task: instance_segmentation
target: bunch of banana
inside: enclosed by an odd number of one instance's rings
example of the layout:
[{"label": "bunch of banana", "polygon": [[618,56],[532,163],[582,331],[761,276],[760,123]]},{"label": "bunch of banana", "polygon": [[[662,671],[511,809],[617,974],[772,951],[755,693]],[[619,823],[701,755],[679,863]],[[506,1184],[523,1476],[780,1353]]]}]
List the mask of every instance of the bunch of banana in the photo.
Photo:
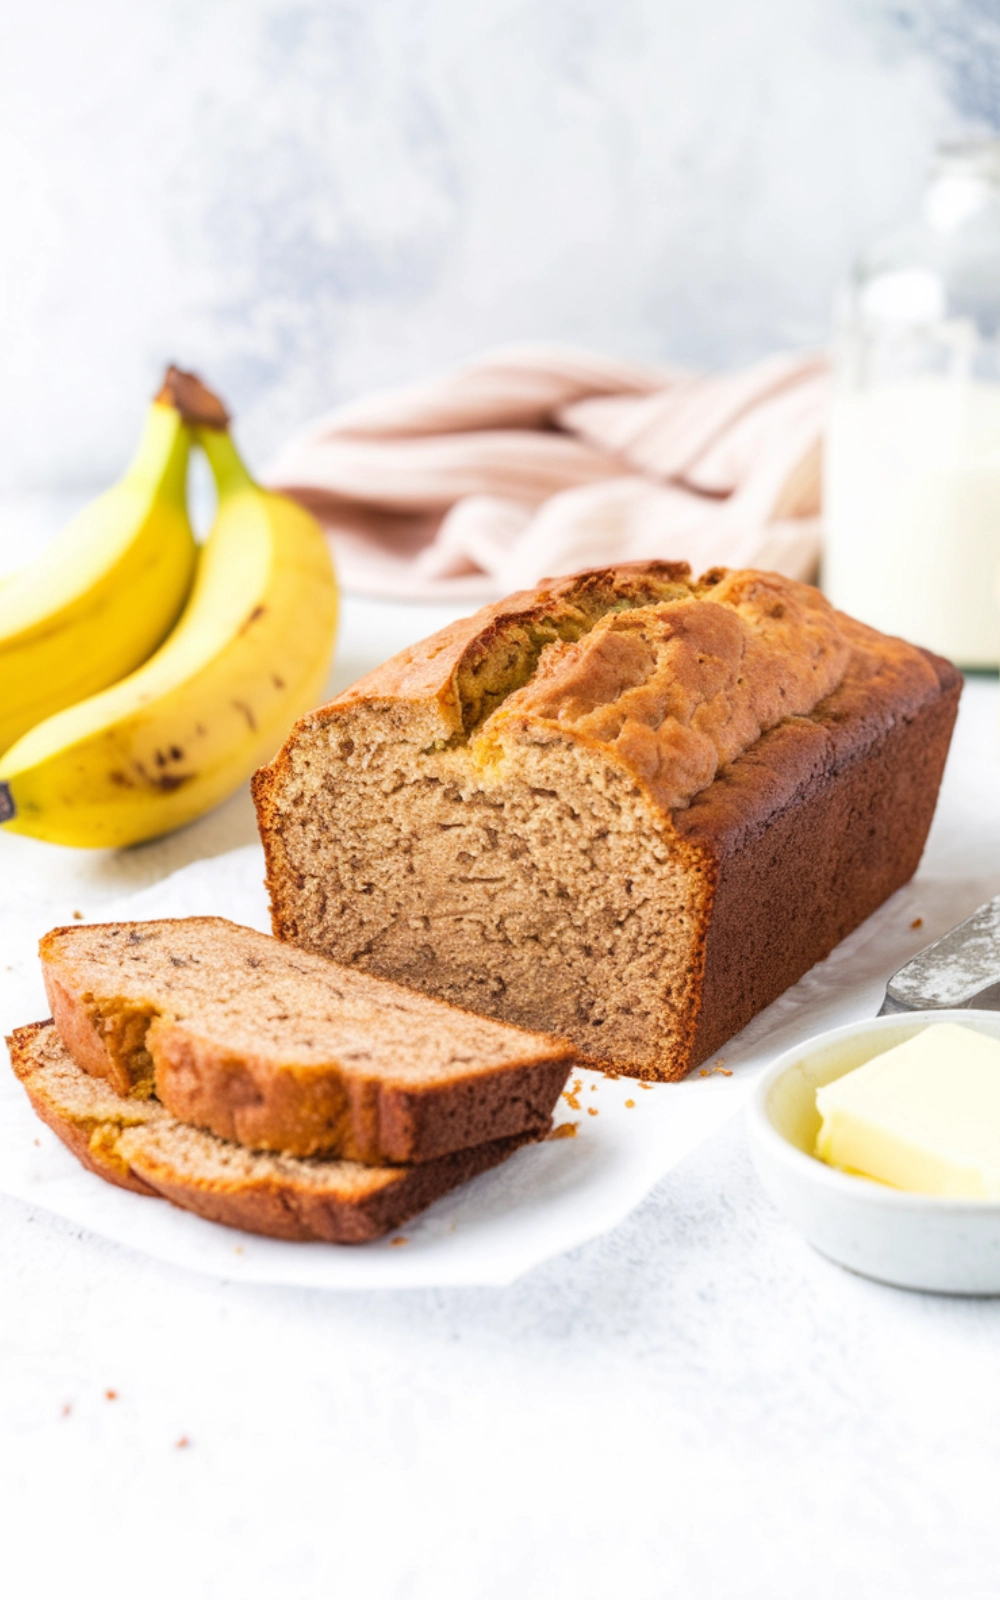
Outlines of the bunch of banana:
[{"label": "bunch of banana", "polygon": [[121,480],[79,513],[35,564],[0,585],[0,752],[44,718],[112,684],[146,659],[172,628],[184,604],[194,575],[196,551],[184,496],[191,434],[166,388],[151,405],[135,457]]},{"label": "bunch of banana", "polygon": [[218,489],[217,518],[198,559],[193,589],[173,631],[145,663],[113,685],[38,722],[0,758],[0,819],[8,829],[66,845],[118,847],[151,838],[187,823],[232,793],[280,744],[295,717],[314,705],[322,690],[336,630],[337,589],[325,538],[316,520],[298,505],[257,485],[248,474],[229,435],[226,409],[195,377],[170,369],[165,387],[181,426],[207,455]]}]

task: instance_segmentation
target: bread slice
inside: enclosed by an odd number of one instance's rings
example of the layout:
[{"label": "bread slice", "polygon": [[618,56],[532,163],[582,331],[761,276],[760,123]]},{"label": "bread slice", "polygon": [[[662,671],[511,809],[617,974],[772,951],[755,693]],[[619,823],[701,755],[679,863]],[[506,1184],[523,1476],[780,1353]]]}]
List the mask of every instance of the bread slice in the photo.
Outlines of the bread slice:
[{"label": "bread slice", "polygon": [[105,1078],[119,1094],[140,1097],[153,1093],[176,1118],[248,1147],[299,1156],[334,1155],[375,1165],[420,1163],[494,1140],[545,1129],[577,1052],[565,1041],[498,1024],[305,952],[217,917],[55,928],[40,941],[44,978],[57,1030],[74,1060],[90,1074]]},{"label": "bread slice", "polygon": [[932,816],[962,683],[950,664],[835,612],[817,589],[768,573],[714,569],[695,581],[684,564],[650,561],[558,578],[482,611],[401,654],[297,724],[277,758],[253,780],[276,934],[296,945],[521,1026],[553,1029],[607,1068],[648,1078],[676,1079],[713,1053],[905,882],[917,867]]},{"label": "bread slice", "polygon": [[51,1021],[20,1027],[7,1040],[13,1068],[37,1113],[85,1167],[111,1183],[134,1192],[163,1197],[175,1205],[216,1222],[284,1240],[366,1243],[402,1224],[446,1192],[499,1163],[536,1135],[521,1135],[493,1141],[413,1167],[374,1167],[343,1160],[302,1159],[255,1153],[179,1122],[155,1100],[120,1096],[109,1084],[82,1071],[71,1058]]}]

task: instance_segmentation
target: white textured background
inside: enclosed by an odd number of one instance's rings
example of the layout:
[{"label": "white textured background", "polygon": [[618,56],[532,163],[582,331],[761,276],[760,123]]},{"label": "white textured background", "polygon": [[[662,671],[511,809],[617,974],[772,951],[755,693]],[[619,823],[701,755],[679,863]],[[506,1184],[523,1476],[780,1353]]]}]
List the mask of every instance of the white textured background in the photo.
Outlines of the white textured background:
[{"label": "white textured background", "polygon": [[299,420],[360,389],[411,375],[503,339],[540,336],[596,344],[622,353],[722,364],[825,336],[831,290],[859,245],[912,208],[934,139],[999,114],[997,66],[1000,24],[993,0],[485,0],[35,0],[0,0],[0,493],[87,487],[116,474],[133,442],[140,408],[165,357],[200,365],[231,397],[258,462]]},{"label": "white textured background", "polygon": [[[912,207],[934,139],[1000,116],[998,0],[190,0],[0,0],[0,494],[92,488],[119,471],[158,368],[170,356],[201,366],[232,398],[257,461],[313,409],[507,338],[556,337],[646,356],[724,364],[825,335],[831,289],[860,245]],[[763,1199],[736,1122],[687,1162],[613,1235],[534,1272],[511,1290],[344,1296],[224,1286],[166,1268],[0,1197],[0,1592],[6,1600],[97,1600],[117,1592],[154,1600],[740,1600],[996,1600],[1000,1567],[999,1304],[907,1295],[846,1275],[814,1255]],[[100,908],[99,885],[126,886],[253,836],[244,794],[189,831],[107,860],[80,853],[62,879],[44,845],[0,883],[3,905],[23,909],[64,885],[59,918]],[[355,677],[372,629],[355,600],[337,671]],[[0,516],[0,567],[24,548],[24,527]]]},{"label": "white textured background", "polygon": [[0,1443],[0,1579],[10,1600],[601,1600],[996,1600],[1000,1562],[997,1450],[1000,1404],[996,1373],[999,1302],[907,1295],[846,1274],[815,1255],[769,1208],[749,1167],[741,1125],[734,1123],[680,1169],[611,1237],[545,1266],[508,1291],[466,1290],[351,1296],[218,1285],[149,1262],[0,1197],[0,1294],[19,1314],[0,1326]]}]

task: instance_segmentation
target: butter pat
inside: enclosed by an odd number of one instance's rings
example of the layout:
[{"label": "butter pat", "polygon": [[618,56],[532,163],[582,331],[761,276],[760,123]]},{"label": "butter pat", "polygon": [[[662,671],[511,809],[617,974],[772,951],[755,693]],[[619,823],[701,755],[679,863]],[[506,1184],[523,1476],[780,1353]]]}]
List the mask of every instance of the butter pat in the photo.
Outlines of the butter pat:
[{"label": "butter pat", "polygon": [[1000,1041],[956,1024],[933,1025],[817,1091],[816,1103],[822,1122],[814,1153],[826,1163],[914,1193],[1000,1201]]}]

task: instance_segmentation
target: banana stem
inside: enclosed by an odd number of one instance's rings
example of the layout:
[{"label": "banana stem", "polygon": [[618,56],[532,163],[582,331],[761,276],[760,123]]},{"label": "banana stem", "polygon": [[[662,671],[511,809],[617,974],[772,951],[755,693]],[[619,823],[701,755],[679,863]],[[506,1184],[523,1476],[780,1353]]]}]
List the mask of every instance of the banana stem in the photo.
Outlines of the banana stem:
[{"label": "banana stem", "polygon": [[255,486],[240,458],[228,431],[229,414],[221,398],[195,374],[170,365],[167,369],[154,409],[171,409],[175,417],[182,419],[191,436],[200,444],[209,461],[219,495]]},{"label": "banana stem", "polygon": [[220,497],[242,488],[254,488],[254,481],[244,465],[228,430],[216,427],[199,427],[194,429],[194,436],[208,459]]}]

